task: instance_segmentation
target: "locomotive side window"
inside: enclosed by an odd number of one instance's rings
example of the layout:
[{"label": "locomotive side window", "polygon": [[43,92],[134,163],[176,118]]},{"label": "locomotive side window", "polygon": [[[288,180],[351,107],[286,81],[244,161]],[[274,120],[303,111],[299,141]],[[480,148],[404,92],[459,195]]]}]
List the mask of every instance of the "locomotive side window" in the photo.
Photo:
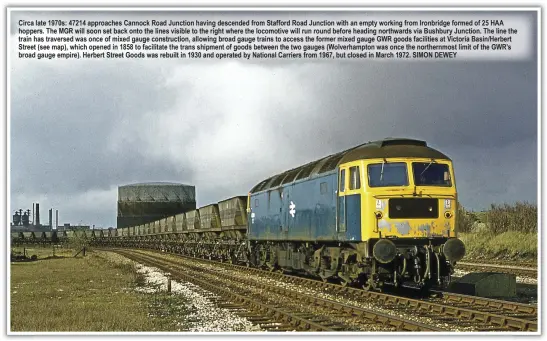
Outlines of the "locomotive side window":
[{"label": "locomotive side window", "polygon": [[342,169],[340,173],[340,181],[339,190],[340,192],[344,192],[345,186],[345,169]]},{"label": "locomotive side window", "polygon": [[328,188],[327,186],[327,182],[324,182],[320,183],[320,192],[322,195],[327,193]]},{"label": "locomotive side window", "polygon": [[359,166],[353,166],[355,167],[350,167],[350,178],[349,189],[352,190],[358,189],[361,187],[360,180]]}]

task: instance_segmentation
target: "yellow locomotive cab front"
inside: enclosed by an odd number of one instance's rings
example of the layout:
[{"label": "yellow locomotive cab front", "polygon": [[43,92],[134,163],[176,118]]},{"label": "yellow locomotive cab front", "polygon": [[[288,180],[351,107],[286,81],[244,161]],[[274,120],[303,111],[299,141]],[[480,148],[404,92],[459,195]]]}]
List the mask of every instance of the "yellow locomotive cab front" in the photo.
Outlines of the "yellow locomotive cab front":
[{"label": "yellow locomotive cab front", "polygon": [[431,238],[442,237],[446,238],[455,237],[455,229],[457,196],[451,160],[421,159],[408,159],[396,158],[394,159],[371,159],[364,162],[364,178],[366,183],[362,211],[364,216],[363,221],[362,236],[363,240],[378,238],[398,239],[403,238]]}]

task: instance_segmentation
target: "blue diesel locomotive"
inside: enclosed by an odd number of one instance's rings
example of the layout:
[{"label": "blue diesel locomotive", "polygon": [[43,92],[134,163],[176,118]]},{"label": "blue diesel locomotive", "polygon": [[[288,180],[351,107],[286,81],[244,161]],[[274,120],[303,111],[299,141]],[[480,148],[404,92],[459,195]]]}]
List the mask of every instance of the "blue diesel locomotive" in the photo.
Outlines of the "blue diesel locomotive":
[{"label": "blue diesel locomotive", "polygon": [[456,236],[457,193],[452,160],[441,152],[427,146],[426,142],[412,139],[387,139],[364,144],[278,174],[258,183],[247,196],[237,196],[171,217],[133,227],[124,227],[116,230],[109,242],[119,246],[154,248],[192,256],[219,260],[276,270],[305,273],[327,280],[338,280],[344,285],[357,285],[369,290],[380,290],[383,285],[425,287],[448,284],[455,263],[464,257],[465,246]]},{"label": "blue diesel locomotive", "polygon": [[270,177],[256,185],[249,194],[247,211],[249,215],[247,236],[252,264],[273,269],[279,268],[320,276],[323,280],[336,279],[345,284],[360,284],[366,289],[380,288],[385,283],[397,286],[410,283],[414,286],[442,285],[449,282],[454,264],[464,256],[464,244],[455,236],[457,195],[452,160],[441,152],[427,146],[426,142],[412,139],[386,139],[361,145]]}]

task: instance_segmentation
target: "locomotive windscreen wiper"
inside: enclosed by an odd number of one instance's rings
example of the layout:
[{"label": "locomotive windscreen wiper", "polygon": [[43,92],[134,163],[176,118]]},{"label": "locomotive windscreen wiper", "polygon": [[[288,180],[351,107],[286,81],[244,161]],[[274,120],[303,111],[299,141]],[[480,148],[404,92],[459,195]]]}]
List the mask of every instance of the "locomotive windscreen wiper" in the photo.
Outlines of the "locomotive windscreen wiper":
[{"label": "locomotive windscreen wiper", "polygon": [[420,174],[421,177],[425,171],[430,167],[433,162],[435,162],[435,161],[433,158],[432,160],[428,165]]},{"label": "locomotive windscreen wiper", "polygon": [[383,178],[384,164],[386,163],[386,159],[383,159],[381,171],[380,176],[380,182],[382,182]]}]

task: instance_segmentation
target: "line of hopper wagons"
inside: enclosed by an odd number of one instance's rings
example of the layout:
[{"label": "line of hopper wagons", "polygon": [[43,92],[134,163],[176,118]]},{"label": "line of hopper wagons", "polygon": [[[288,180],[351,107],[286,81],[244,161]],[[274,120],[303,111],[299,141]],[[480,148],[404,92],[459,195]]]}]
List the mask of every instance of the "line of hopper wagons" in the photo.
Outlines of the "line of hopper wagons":
[{"label": "line of hopper wagons", "polygon": [[[69,243],[73,239],[86,240],[90,245],[101,246],[107,245],[118,246],[139,246],[143,243],[158,249],[183,242],[195,250],[201,250],[204,255],[216,254],[230,257],[227,252],[223,252],[219,249],[214,251],[215,245],[224,243],[231,244],[230,250],[236,244],[244,246],[243,240],[246,234],[247,224],[247,196],[238,196],[202,207],[198,209],[163,218],[147,223],[136,226],[108,229],[73,230],[36,232],[11,232],[11,242],[14,246],[28,244],[40,245]],[[203,243],[203,247],[198,246]]]}]

